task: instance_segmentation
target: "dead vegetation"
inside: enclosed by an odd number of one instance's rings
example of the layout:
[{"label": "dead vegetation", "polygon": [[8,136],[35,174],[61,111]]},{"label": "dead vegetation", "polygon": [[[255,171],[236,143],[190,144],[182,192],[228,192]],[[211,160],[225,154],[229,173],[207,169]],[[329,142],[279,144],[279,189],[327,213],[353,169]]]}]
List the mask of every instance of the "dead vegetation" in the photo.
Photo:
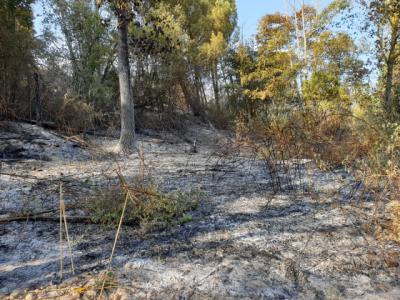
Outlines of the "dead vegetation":
[{"label": "dead vegetation", "polygon": [[[399,229],[398,224],[398,213],[400,189],[400,175],[398,167],[400,163],[400,150],[399,128],[397,124],[387,125],[381,121],[379,115],[367,114],[358,117],[346,110],[326,110],[316,107],[308,107],[297,110],[283,110],[279,108],[272,109],[267,120],[253,121],[238,129],[239,136],[245,137],[244,142],[254,150],[266,164],[274,185],[273,190],[282,189],[282,183],[285,190],[291,190],[293,186],[293,180],[297,178],[297,182],[301,185],[301,165],[304,159],[309,159],[315,162],[321,170],[334,171],[341,167],[353,175],[357,184],[353,187],[348,200],[356,206],[370,201],[374,202],[374,216],[370,224],[377,237],[382,237],[381,232],[385,232],[385,237],[398,242]],[[285,174],[286,178],[280,178],[278,174]]]},{"label": "dead vegetation", "polygon": [[[244,297],[251,281],[268,286],[275,285],[288,288],[286,292],[276,289],[267,293],[296,299],[296,292],[313,298],[313,288],[328,296],[328,290],[317,286],[317,274],[334,282],[330,288],[336,296],[353,295],[347,286],[342,293],[338,289],[340,278],[348,276],[360,291],[361,283],[352,274],[367,273],[370,279],[376,280],[377,266],[385,278],[398,267],[397,248],[383,239],[378,244],[375,240],[379,224],[386,238],[392,233],[393,219],[381,219],[381,210],[375,205],[373,191],[357,177],[345,171],[348,165],[322,160],[315,160],[324,171],[314,169],[312,155],[304,157],[304,152],[329,138],[318,138],[319,128],[314,140],[306,140],[300,129],[279,121],[272,126],[283,125],[284,129],[265,127],[254,130],[248,126],[245,138],[225,136],[211,149],[212,142],[199,137],[215,135],[214,131],[204,133],[196,127],[196,136],[188,136],[187,141],[172,139],[170,144],[149,136],[149,143],[140,143],[141,150],[127,161],[111,155],[107,166],[101,166],[101,161],[93,161],[93,166],[99,173],[87,173],[87,177],[76,177],[75,173],[63,175],[66,204],[66,220],[70,230],[74,263],[78,277],[71,278],[69,256],[64,259],[66,281],[46,288],[28,292],[38,297],[77,297],[94,299],[102,293],[106,299],[118,295],[141,298],[163,296],[167,298],[188,295],[192,297],[223,297],[228,295],[224,289],[230,286],[233,290],[236,282],[241,282],[236,292]],[[55,209],[42,216],[30,215],[34,228],[40,228],[50,221],[53,225],[59,220]],[[284,280],[278,277],[263,280],[256,276],[261,269],[273,269],[272,274],[285,274]],[[358,250],[353,250],[354,259],[348,259],[350,243]],[[79,195],[81,200],[76,207],[68,202]],[[197,153],[191,152],[192,142],[197,138]],[[211,281],[216,285],[213,293],[205,285]],[[87,268],[88,262],[99,257],[103,259]],[[87,224],[73,222],[75,218],[86,218]],[[260,249],[272,257],[264,262]],[[59,246],[55,247],[55,261],[59,260]],[[170,280],[168,274],[176,274],[177,281]],[[55,271],[59,271],[59,264],[50,263]],[[257,293],[248,295],[268,295],[256,288]],[[179,288],[179,281],[187,284],[188,288]],[[55,179],[54,184],[58,193],[59,181]],[[15,226],[12,222],[6,222],[6,227]],[[333,238],[337,246],[329,246]],[[90,228],[96,232],[84,234]],[[19,279],[20,273],[11,271]],[[222,284],[224,276],[230,280]],[[68,253],[65,240],[64,254]],[[196,187],[201,186],[201,195]],[[18,216],[25,221],[27,216]],[[148,287],[150,281],[155,288]]]}]

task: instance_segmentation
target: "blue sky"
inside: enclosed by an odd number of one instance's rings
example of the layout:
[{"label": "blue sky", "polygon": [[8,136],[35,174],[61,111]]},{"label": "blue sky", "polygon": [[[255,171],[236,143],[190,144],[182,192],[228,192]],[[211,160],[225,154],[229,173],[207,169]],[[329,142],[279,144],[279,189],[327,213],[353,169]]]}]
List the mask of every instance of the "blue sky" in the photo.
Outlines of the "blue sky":
[{"label": "blue sky", "polygon": [[[271,13],[280,12],[285,13],[286,11],[285,4],[284,0],[237,0],[237,6],[239,21],[238,19],[238,24],[240,27],[243,34],[246,39],[250,37],[256,33],[259,20],[265,15]],[[326,7],[332,0],[319,0],[320,8]],[[312,4],[315,6],[317,0],[305,0],[305,4]],[[300,4],[302,0],[297,0],[298,9],[301,4]],[[293,0],[288,0],[288,2],[291,1]]]}]

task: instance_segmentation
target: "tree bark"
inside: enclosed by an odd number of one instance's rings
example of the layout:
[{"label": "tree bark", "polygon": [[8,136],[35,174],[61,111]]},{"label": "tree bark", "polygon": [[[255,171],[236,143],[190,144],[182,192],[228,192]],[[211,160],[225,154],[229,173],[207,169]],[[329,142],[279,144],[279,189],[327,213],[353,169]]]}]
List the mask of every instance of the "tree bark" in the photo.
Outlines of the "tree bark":
[{"label": "tree bark", "polygon": [[194,92],[193,94],[186,79],[182,78],[180,78],[180,85],[186,101],[195,116],[198,116],[205,120],[205,114],[201,104],[200,100]]},{"label": "tree bark", "polygon": [[39,74],[36,72],[34,72],[35,90],[35,115],[36,121],[39,126],[41,125],[42,117],[42,105],[40,93],[40,89]]},{"label": "tree bark", "polygon": [[387,113],[391,113],[393,109],[392,96],[393,77],[394,67],[394,61],[393,61],[389,59],[387,63],[387,70],[385,86],[384,98],[384,102]]},{"label": "tree bark", "polygon": [[118,72],[120,96],[121,112],[121,129],[120,138],[117,150],[126,154],[132,153],[134,151],[135,141],[135,132],[134,109],[134,104],[132,91],[130,77],[129,57],[128,48],[128,24],[125,13],[121,12],[118,15]]},{"label": "tree bark", "polygon": [[217,109],[220,109],[220,94],[219,90],[217,69],[217,65],[215,62],[215,65],[211,71],[212,80],[214,93],[215,101]]},{"label": "tree bark", "polygon": [[[388,49],[388,53],[386,57],[384,57],[386,64],[387,70],[385,81],[384,101],[384,105],[386,110],[388,114],[393,115],[397,109],[395,107],[392,97],[393,81],[393,77],[394,69],[396,61],[400,54],[400,51],[397,51],[399,35],[400,26],[399,21],[400,23],[399,15],[390,22],[391,28],[390,44],[390,48]],[[382,42],[382,36],[381,39]]]},{"label": "tree bark", "polygon": [[309,77],[307,76],[308,68],[308,62],[307,43],[307,39],[306,32],[305,23],[304,6],[305,8],[304,0],[303,0],[302,5],[301,13],[302,15],[302,20],[303,34],[303,38],[304,56],[304,60],[306,71],[306,77]]},{"label": "tree bark", "polygon": [[199,69],[200,68],[196,67],[194,69],[194,78],[196,90],[197,96],[199,98],[200,102],[202,105],[206,105],[206,98],[204,92],[203,94],[202,85],[202,81]]}]

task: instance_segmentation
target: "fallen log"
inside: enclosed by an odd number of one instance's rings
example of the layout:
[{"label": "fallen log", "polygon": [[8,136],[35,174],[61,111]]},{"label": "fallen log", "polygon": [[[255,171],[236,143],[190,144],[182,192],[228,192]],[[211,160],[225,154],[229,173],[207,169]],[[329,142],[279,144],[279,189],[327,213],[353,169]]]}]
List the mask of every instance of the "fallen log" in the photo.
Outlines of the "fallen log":
[{"label": "fallen log", "polygon": [[[53,216],[51,215],[46,216],[46,214],[55,214],[59,212],[59,208],[51,209],[39,212],[31,213],[12,214],[4,215],[0,215],[0,223],[6,223],[16,221],[30,221],[28,220],[37,221],[46,221],[59,222],[59,218],[58,214]],[[67,216],[67,221],[73,223],[89,223],[89,220],[91,221],[91,218],[86,216]],[[76,205],[68,205],[65,209],[71,209],[76,208]]]},{"label": "fallen log", "polygon": [[[0,217],[0,224],[8,223],[10,222],[25,221],[23,222],[33,221],[54,222],[58,223],[61,221],[60,220],[59,216],[51,216],[35,215],[25,216],[22,215],[18,216]],[[67,223],[93,224],[100,224],[98,223],[93,221],[90,217],[72,216],[67,217]]]},{"label": "fallen log", "polygon": [[20,121],[30,124],[35,125],[48,129],[50,129],[54,130],[58,129],[57,124],[55,122],[49,121],[40,121],[25,119],[20,119]]},{"label": "fallen log", "polygon": [[[12,177],[16,177],[25,179],[38,180],[43,180],[42,178],[37,177],[30,175],[19,174],[13,173],[8,173],[0,172],[0,175]],[[47,179],[43,179],[45,180]]]}]

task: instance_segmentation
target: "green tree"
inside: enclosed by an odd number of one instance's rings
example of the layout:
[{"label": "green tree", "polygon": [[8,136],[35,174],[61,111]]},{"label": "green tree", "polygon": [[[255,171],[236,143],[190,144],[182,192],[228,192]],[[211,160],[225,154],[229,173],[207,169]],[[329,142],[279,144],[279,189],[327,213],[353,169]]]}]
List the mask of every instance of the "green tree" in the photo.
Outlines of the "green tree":
[{"label": "green tree", "polygon": [[0,115],[7,116],[17,117],[16,113],[20,112],[19,118],[26,114],[26,108],[29,107],[24,99],[30,98],[29,93],[31,89],[35,62],[33,56],[33,51],[35,47],[35,41],[33,35],[33,18],[31,6],[34,0],[4,0],[0,2]]},{"label": "green tree", "polygon": [[359,52],[351,37],[347,33],[341,32],[335,34],[330,31],[323,31],[320,35],[314,42],[311,47],[312,57],[312,75],[310,79],[304,82],[303,91],[304,101],[316,104],[320,103],[322,105],[330,103],[328,106],[345,105],[349,105],[352,90],[362,87],[367,71],[359,57]]},{"label": "green tree", "polygon": [[112,32],[103,24],[99,10],[86,0],[52,0],[50,1],[54,14],[53,22],[60,27],[67,50],[67,56],[72,67],[72,71],[71,96],[95,105],[105,104],[97,102],[104,102],[102,95],[105,89],[100,86],[104,84],[104,80],[107,76],[110,69],[109,65],[113,63],[115,51],[114,42],[112,38]]},{"label": "green tree", "polygon": [[400,56],[400,48],[399,44],[400,40],[400,0],[362,0],[361,2],[367,10],[369,14],[370,20],[375,26],[374,35],[375,33],[379,61],[383,63],[385,68],[384,79],[384,106],[387,112],[391,114],[396,111],[400,111],[400,98],[397,104],[393,99],[393,78],[395,67]]},{"label": "green tree", "polygon": [[330,31],[323,31],[315,41],[312,46],[312,70],[317,71],[324,70],[332,73],[343,83],[348,80],[352,84],[357,84],[363,80],[367,72],[360,58],[360,53],[352,38],[347,33],[341,32],[335,34]]},{"label": "green tree", "polygon": [[338,78],[335,74],[325,71],[317,71],[312,73],[312,75],[310,79],[304,82],[303,88],[303,92],[304,98],[307,104],[315,106],[321,106],[325,108],[332,108],[337,106],[340,102],[341,95],[340,94],[340,83]]},{"label": "green tree", "polygon": [[[134,150],[135,140],[134,102],[131,81],[128,42],[128,25],[132,20],[137,7],[141,5],[141,1],[137,0],[126,1],[122,0],[108,0],[108,3],[113,11],[117,19],[117,28],[118,36],[117,40],[118,56],[118,71],[119,87],[121,111],[121,128],[120,139],[117,148],[118,151],[128,154]],[[101,5],[104,0],[97,0],[97,5]]]},{"label": "green tree", "polygon": [[214,93],[214,97],[218,108],[220,107],[220,88],[219,84],[220,80],[219,76],[218,67],[220,61],[223,56],[227,54],[229,41],[236,25],[236,20],[237,18],[235,1],[221,0],[216,0],[212,5],[211,11],[208,16],[211,26],[211,33],[209,41],[201,45],[201,50],[207,60],[210,64],[210,70]]},{"label": "green tree", "polygon": [[262,18],[256,38],[257,48],[257,55],[254,70],[250,68],[243,68],[252,70],[248,73],[242,72],[241,79],[242,85],[252,87],[244,91],[251,99],[256,100],[283,101],[287,99],[294,99],[296,92],[296,77],[297,71],[292,59],[294,55],[291,51],[290,44],[294,29],[293,24],[286,16],[277,13],[272,15],[268,15]]},{"label": "green tree", "polygon": [[[169,70],[169,77],[175,79],[173,86],[177,84],[182,91],[186,102],[195,115],[205,117],[206,97],[203,79],[211,75],[215,99],[217,103],[222,96],[221,75],[224,71],[222,61],[228,50],[229,41],[236,24],[236,11],[235,2],[231,0],[221,0],[203,1],[187,0],[181,1],[173,0],[153,1],[151,8],[146,12],[141,12],[144,23],[132,30],[132,35],[138,34],[141,43],[150,44],[152,49],[167,48],[167,53],[161,58],[156,52],[148,53],[146,49],[142,50],[138,47],[137,55],[147,59],[139,62],[141,70],[144,62],[152,60],[152,64],[157,64],[157,70]],[[162,31],[162,35],[157,35],[157,30],[153,30],[153,24]],[[171,61],[174,62],[171,67]]]}]

